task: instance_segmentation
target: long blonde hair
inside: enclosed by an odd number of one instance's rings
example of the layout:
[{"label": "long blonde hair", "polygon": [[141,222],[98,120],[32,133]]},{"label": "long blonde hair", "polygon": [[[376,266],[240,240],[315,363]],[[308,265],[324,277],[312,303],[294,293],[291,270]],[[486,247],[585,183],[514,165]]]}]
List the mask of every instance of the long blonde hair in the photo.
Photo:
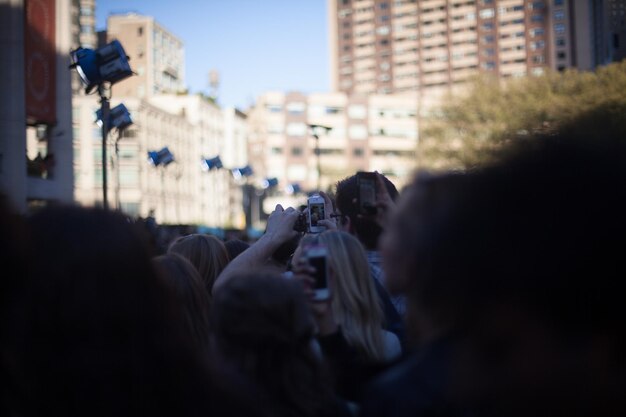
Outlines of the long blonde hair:
[{"label": "long blonde hair", "polygon": [[319,234],[319,242],[327,246],[329,255],[329,266],[334,276],[328,281],[332,294],[331,307],[336,318],[348,343],[369,358],[376,360],[385,360],[385,347],[383,339],[383,326],[384,316],[372,277],[364,248],[357,238],[343,231],[330,230]]},{"label": "long blonde hair", "polygon": [[217,277],[226,266],[229,260],[227,250],[224,243],[218,238],[212,235],[196,233],[180,237],[173,241],[168,248],[168,253],[177,253],[188,259],[197,269],[201,276],[208,293],[211,297],[213,285]]}]

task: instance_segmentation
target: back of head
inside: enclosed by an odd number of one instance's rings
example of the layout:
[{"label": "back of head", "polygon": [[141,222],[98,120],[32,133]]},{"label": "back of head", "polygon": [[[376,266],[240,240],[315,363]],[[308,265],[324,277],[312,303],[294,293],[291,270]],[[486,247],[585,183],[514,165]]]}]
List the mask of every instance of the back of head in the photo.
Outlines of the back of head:
[{"label": "back of head", "polygon": [[[355,234],[367,250],[376,250],[378,245],[378,240],[382,232],[382,228],[373,219],[366,217],[359,217],[358,198],[358,193],[357,176],[353,175],[339,181],[336,185],[335,204],[339,211],[350,219],[352,229],[351,233]],[[388,178],[383,175],[382,177],[386,188],[391,198],[395,201],[399,194],[395,186]]]},{"label": "back of head", "polygon": [[[14,415],[156,415],[205,415],[212,409],[219,410],[231,393],[211,381],[212,370],[203,355],[182,329],[183,320],[175,299],[158,277],[150,262],[149,249],[144,235],[139,233],[131,221],[119,213],[99,209],[60,206],[44,208],[28,219],[29,254],[30,258],[28,275],[14,295],[16,308],[12,310],[13,331],[2,349],[12,360],[10,379],[15,390],[10,402]],[[223,393],[224,402],[218,394],[207,396],[207,389]]]},{"label": "back of head", "polygon": [[363,354],[372,359],[379,360],[383,359],[384,349],[381,333],[384,317],[369,266],[364,248],[357,238],[345,232],[335,230],[324,232],[319,235],[319,242],[328,248],[329,258],[329,266],[332,272],[332,278],[329,283],[333,297],[331,303],[335,316],[342,328],[344,334],[350,344]]},{"label": "back of head", "polygon": [[211,319],[218,349],[228,362],[239,368],[266,389],[273,405],[272,415],[320,415],[320,411],[325,409],[331,396],[330,384],[312,345],[315,328],[307,298],[299,281],[287,279],[272,273],[259,272],[241,274],[233,277],[215,294],[211,314]]},{"label": "back of head", "polygon": [[208,349],[209,335],[209,324],[208,317],[210,305],[210,300],[199,273],[187,258],[175,253],[169,253],[152,258],[153,263],[168,289],[174,294],[179,302],[188,330],[192,339],[196,340],[200,348],[204,350]]},{"label": "back of head", "polygon": [[231,239],[224,242],[229,257],[229,261],[231,261],[240,254],[244,251],[250,247],[250,243],[240,239]]},{"label": "back of head", "polygon": [[[473,172],[418,179],[403,194],[393,228],[403,248],[402,258],[392,258],[390,264],[407,264],[403,272],[413,278],[413,296],[422,313],[470,335],[472,350],[477,353],[472,366],[478,364],[482,377],[467,384],[475,387],[485,382],[488,392],[504,401],[500,406],[527,414],[529,410],[521,405],[540,404],[545,412],[551,407],[599,415],[616,405],[615,398],[623,397],[625,368],[619,358],[626,348],[622,334],[626,313],[621,282],[626,274],[623,261],[626,232],[625,207],[626,197],[626,143],[623,137],[607,132],[600,135],[564,127],[562,133],[518,143],[499,164]],[[490,363],[480,361],[487,342],[500,348],[489,353]],[[519,396],[523,386],[534,388],[526,393],[533,401],[524,403]]]},{"label": "back of head", "polygon": [[209,295],[211,295],[214,282],[217,277],[229,262],[228,253],[224,244],[220,239],[212,235],[204,234],[191,234],[178,238],[169,245],[168,252],[177,253],[189,259],[199,272],[203,280]]}]

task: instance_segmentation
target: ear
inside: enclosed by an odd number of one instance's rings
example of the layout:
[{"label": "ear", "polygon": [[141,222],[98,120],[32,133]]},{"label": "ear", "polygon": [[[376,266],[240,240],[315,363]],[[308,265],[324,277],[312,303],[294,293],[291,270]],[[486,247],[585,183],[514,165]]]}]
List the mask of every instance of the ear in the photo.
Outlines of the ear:
[{"label": "ear", "polygon": [[339,230],[353,234],[353,229],[352,225],[351,218],[347,216],[344,216],[338,223],[338,228]]}]

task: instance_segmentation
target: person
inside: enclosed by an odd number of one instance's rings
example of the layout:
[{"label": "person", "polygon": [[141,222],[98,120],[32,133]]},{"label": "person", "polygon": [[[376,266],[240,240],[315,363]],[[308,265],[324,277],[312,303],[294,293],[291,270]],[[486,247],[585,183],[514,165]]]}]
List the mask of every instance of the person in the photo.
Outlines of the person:
[{"label": "person", "polygon": [[88,415],[150,415],[154,416],[261,415],[253,383],[211,361],[184,330],[184,320],[176,298],[164,284],[151,264],[148,241],[137,225],[119,212],[69,205],[53,205],[41,209],[26,218],[25,233],[29,258],[24,279],[15,280],[7,315],[11,320],[2,329],[3,386],[10,388],[2,394],[6,415],[32,416],[41,415],[83,416]]},{"label": "person", "polygon": [[234,238],[228,240],[224,242],[228,255],[229,261],[232,260],[242,252],[250,247],[250,243],[241,239]]},{"label": "person", "polygon": [[416,312],[410,322],[421,347],[417,353],[376,380],[367,391],[362,408],[363,417],[388,415],[391,406],[395,416],[432,415],[526,415],[609,416],[621,415],[626,407],[626,368],[623,329],[626,313],[621,282],[626,273],[623,261],[626,233],[625,207],[626,197],[626,145],[622,131],[615,130],[614,108],[602,113],[594,113],[592,118],[573,122],[550,134],[516,142],[504,148],[500,162],[464,173],[418,175],[402,193],[392,224],[383,238],[382,255],[391,286],[408,294],[409,310]]},{"label": "person", "polygon": [[208,352],[209,348],[209,318],[210,300],[199,272],[189,260],[181,255],[173,252],[153,257],[152,262],[170,292],[176,296],[182,309],[186,329],[201,349]]},{"label": "person", "polygon": [[398,338],[392,333],[383,329],[384,316],[371,275],[365,252],[361,244],[353,235],[337,230],[329,230],[318,235],[310,235],[303,241],[296,256],[300,257],[307,246],[318,244],[325,246],[328,252],[328,283],[331,295],[330,302],[334,318],[347,342],[357,354],[370,361],[390,362],[401,355],[401,346]]},{"label": "person", "polygon": [[167,253],[177,253],[187,258],[195,266],[203,280],[205,288],[211,298],[213,285],[217,277],[229,262],[228,253],[224,244],[220,239],[213,235],[197,233],[193,233],[178,237],[170,243]]},{"label": "person", "polygon": [[[234,276],[240,272],[254,270],[255,268],[268,267],[275,265],[275,261],[271,259],[273,254],[280,248],[285,246],[295,239],[299,239],[302,233],[294,230],[294,226],[301,212],[292,207],[283,208],[281,204],[277,204],[274,211],[269,216],[267,222],[266,229],[262,236],[248,248],[234,259],[230,261],[214,282],[213,289],[214,294],[227,282]],[[287,264],[278,268],[276,266],[272,267],[275,272],[282,271],[286,272]]]},{"label": "person", "polygon": [[346,404],[334,394],[331,380],[314,344],[315,325],[302,287],[298,281],[287,279],[265,269],[252,272],[238,272],[216,292],[211,313],[211,318],[217,352],[225,361],[241,370],[266,391],[270,414],[277,417],[290,416],[351,416],[350,411]]},{"label": "person", "polygon": [[404,317],[406,309],[404,295],[396,294],[392,297],[386,287],[385,276],[382,266],[380,254],[378,250],[380,237],[384,229],[379,217],[385,211],[391,211],[390,207],[397,198],[399,194],[394,184],[383,175],[376,172],[377,182],[377,215],[363,215],[358,208],[358,193],[357,174],[345,178],[337,182],[335,196],[336,211],[334,215],[338,220],[338,228],[355,236],[364,246],[378,295],[383,305],[387,329],[397,335],[404,347],[405,339]]},{"label": "person", "polygon": [[353,235],[337,230],[329,230],[318,234],[305,236],[294,256],[294,277],[301,279],[310,288],[314,286],[315,271],[310,271],[306,257],[307,247],[320,245],[326,248],[329,297],[326,301],[311,297],[312,308],[317,318],[319,330],[318,339],[321,349],[329,364],[336,380],[337,392],[352,403],[353,407],[358,407],[363,387],[375,376],[401,356],[402,350],[400,342],[397,336],[383,328],[384,315],[370,272],[365,252],[361,244]]}]

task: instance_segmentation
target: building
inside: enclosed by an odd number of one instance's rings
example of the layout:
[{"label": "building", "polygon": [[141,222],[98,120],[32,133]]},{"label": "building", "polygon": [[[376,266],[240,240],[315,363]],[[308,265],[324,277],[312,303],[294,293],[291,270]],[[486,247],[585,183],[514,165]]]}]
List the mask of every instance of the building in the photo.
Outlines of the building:
[{"label": "building", "polygon": [[[98,47],[98,38],[95,26],[96,14],[96,0],[71,0],[71,30],[72,50],[76,49],[79,47],[94,49]],[[72,91],[74,95],[79,95],[84,93],[84,87],[77,72],[72,71]]]},{"label": "building", "polygon": [[[344,93],[316,93],[306,96],[297,92],[286,93],[268,92],[260,97],[249,113],[249,157],[258,183],[265,178],[278,178],[278,189],[285,191],[292,189],[294,184],[305,192],[320,190],[330,191],[337,181],[360,170],[378,171],[386,175],[400,188],[415,168],[415,157],[418,138],[416,117],[417,97],[408,95],[348,95]],[[273,207],[270,199],[265,211]]]},{"label": "building", "polygon": [[333,90],[349,93],[371,93],[386,94],[408,92],[419,92],[420,96],[436,95],[443,90],[461,84],[470,76],[480,72],[493,74],[499,77],[512,77],[541,74],[547,69],[560,70],[571,67],[589,70],[625,56],[624,0],[350,0],[329,0],[331,67]]},{"label": "building", "polygon": [[118,96],[143,98],[158,94],[180,93],[186,91],[185,78],[185,64],[184,45],[182,41],[155,21],[153,17],[133,13],[110,15],[107,20],[107,43],[115,39],[120,41],[130,59],[131,65],[137,75],[113,87],[113,95]]},{"label": "building", "polygon": [[0,50],[0,90],[3,94],[0,103],[0,190],[8,195],[15,208],[21,212],[26,212],[34,207],[54,202],[69,203],[73,198],[71,103],[70,57],[57,51],[69,51],[72,45],[71,34],[71,2],[67,0],[0,0],[0,42],[3,46]]}]

